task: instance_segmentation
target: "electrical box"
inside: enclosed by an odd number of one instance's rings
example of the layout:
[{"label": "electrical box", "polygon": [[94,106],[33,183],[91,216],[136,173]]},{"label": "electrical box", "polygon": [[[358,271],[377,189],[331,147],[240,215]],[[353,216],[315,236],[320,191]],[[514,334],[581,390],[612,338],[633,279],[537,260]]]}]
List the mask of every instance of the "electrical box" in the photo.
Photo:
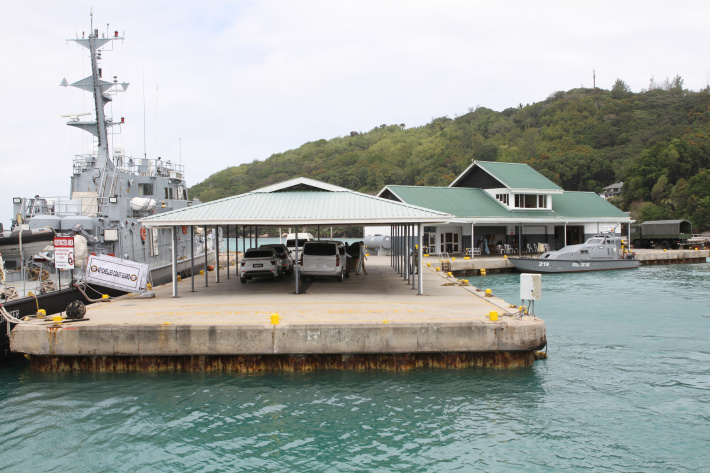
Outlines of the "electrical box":
[{"label": "electrical box", "polygon": [[532,274],[524,273],[520,275],[520,300],[541,300],[541,274]]},{"label": "electrical box", "polygon": [[108,242],[117,241],[118,241],[118,230],[116,229],[105,229],[104,232],[104,241]]}]

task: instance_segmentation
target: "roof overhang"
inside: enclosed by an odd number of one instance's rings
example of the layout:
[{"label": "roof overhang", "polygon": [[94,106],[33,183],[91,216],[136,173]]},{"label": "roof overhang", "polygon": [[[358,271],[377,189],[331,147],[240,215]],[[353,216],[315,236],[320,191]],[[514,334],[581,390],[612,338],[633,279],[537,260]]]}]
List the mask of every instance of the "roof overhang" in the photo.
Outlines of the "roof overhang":
[{"label": "roof overhang", "polygon": [[252,192],[154,215],[138,220],[147,227],[199,226],[230,225],[288,226],[322,225],[343,226],[365,226],[403,224],[439,224],[449,222],[454,216],[447,213],[389,200],[341,188],[332,191],[320,190],[297,190],[274,188],[273,192]]}]

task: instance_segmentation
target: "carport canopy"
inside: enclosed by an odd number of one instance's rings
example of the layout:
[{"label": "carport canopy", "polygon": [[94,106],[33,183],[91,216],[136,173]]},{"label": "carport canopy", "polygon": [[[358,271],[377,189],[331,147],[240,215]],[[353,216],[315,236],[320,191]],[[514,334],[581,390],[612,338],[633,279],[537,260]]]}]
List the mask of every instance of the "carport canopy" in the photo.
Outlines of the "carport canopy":
[{"label": "carport canopy", "polygon": [[[239,225],[296,227],[296,234],[299,227],[318,225],[348,225],[363,226],[418,225],[420,238],[423,225],[448,223],[454,216],[450,214],[381,198],[310,179],[301,177],[242,194],[150,216],[139,220],[145,227],[153,228],[158,227],[201,226]],[[176,269],[173,273],[173,294],[177,295]],[[175,268],[176,253],[173,249],[173,264]],[[298,293],[298,274],[296,280],[296,292]],[[420,254],[419,265],[423,261]],[[419,288],[421,294],[421,276]]]}]

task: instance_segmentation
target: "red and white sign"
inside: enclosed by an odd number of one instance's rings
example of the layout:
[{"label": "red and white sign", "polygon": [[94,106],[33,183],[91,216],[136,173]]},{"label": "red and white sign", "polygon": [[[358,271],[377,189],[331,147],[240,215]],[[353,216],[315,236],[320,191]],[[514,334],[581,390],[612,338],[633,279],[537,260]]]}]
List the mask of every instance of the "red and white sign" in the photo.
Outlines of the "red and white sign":
[{"label": "red and white sign", "polygon": [[67,237],[54,237],[54,256],[55,268],[65,270],[69,269],[74,270],[74,236],[69,236]]}]

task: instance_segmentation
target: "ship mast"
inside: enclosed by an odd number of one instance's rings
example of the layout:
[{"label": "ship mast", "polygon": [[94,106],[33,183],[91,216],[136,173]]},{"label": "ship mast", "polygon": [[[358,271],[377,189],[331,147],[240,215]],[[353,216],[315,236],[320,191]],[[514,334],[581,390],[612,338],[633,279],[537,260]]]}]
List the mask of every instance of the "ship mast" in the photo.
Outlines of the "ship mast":
[{"label": "ship mast", "polygon": [[[108,170],[110,161],[109,156],[107,130],[109,126],[116,124],[106,118],[104,108],[112,99],[108,93],[110,89],[114,88],[113,93],[126,90],[128,83],[119,84],[114,77],[114,82],[109,82],[102,79],[102,69],[98,66],[101,58],[101,48],[111,41],[124,39],[115,31],[112,37],[105,37],[99,38],[99,30],[93,28],[93,11],[91,17],[91,31],[87,39],[82,33],[82,38],[67,40],[76,42],[90,51],[92,75],[70,85],[93,93],[94,99],[95,119],[90,121],[83,121],[73,120],[66,123],[68,125],[80,128],[93,134],[97,138],[98,144],[96,167],[103,171]],[[65,78],[61,85],[69,85]]]}]

